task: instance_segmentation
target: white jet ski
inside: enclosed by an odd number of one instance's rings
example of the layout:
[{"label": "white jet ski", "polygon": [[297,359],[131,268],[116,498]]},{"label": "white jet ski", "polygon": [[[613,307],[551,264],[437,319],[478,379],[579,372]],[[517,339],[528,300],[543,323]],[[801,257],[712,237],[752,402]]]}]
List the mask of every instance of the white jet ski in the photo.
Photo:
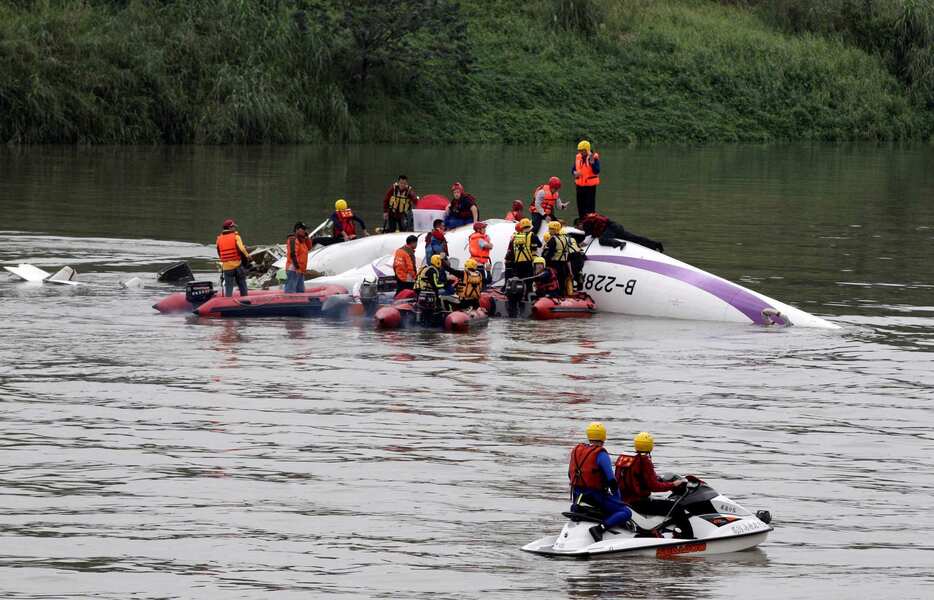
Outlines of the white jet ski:
[{"label": "white jet ski", "polygon": [[[838,325],[724,279],[666,255],[631,242],[622,242],[619,247],[604,246],[596,239],[585,246],[586,259],[583,269],[583,290],[592,297],[599,312],[666,318],[744,323],[749,324],[837,329]],[[352,289],[361,278],[375,273],[368,265],[379,263],[385,275],[392,275],[392,252],[404,244],[407,233],[393,233],[359,239],[328,246],[309,256],[308,268],[340,278],[325,278],[324,283],[335,283]],[[515,230],[515,223],[497,219],[486,220],[488,234],[493,244],[491,259],[495,264],[503,260]],[[469,257],[468,241],[473,226],[465,226],[446,232],[450,256],[460,262]],[[420,266],[424,259],[424,234],[420,234],[415,260]]]},{"label": "white jet ski", "polygon": [[633,512],[632,521],[637,527],[635,532],[628,529],[606,530],[601,541],[595,541],[589,529],[602,521],[598,509],[582,505],[573,505],[573,511],[562,513],[569,519],[558,536],[543,537],[522,547],[523,551],[551,557],[581,558],[619,554],[665,558],[682,555],[696,556],[728,553],[750,549],[764,542],[773,528],[769,524],[772,516],[765,510],[754,514],[715,490],[699,479],[691,477],[682,496],[672,493],[671,498],[677,500],[676,510],[680,508],[688,512],[694,537],[685,539],[678,536],[675,525],[666,516],[647,516]]}]

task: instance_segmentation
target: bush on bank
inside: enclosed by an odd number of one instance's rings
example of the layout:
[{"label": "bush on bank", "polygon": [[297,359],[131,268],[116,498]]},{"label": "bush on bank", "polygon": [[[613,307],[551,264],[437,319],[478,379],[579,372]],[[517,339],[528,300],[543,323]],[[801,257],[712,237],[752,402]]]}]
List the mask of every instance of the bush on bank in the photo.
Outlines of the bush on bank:
[{"label": "bush on bank", "polygon": [[[707,0],[534,0],[523,4],[504,0],[400,0],[389,4],[380,0],[200,0],[0,0],[0,139],[8,143],[280,143],[326,141],[555,142],[590,136],[602,142],[681,142],[927,138],[932,130],[931,20],[924,10],[894,12],[895,34],[882,25],[859,25],[843,10],[786,22],[793,0],[715,2]],[[903,8],[918,0],[889,0]],[[828,0],[843,8],[850,0]]]}]

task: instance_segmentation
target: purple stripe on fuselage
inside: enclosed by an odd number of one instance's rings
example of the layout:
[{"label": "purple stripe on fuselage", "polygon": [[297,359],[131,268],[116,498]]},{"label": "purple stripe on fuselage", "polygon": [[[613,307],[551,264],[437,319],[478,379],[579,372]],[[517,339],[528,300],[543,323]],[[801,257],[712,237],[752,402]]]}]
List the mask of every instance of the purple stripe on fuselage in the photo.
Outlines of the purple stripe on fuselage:
[{"label": "purple stripe on fuselage", "polygon": [[[701,271],[697,271],[679,266],[662,262],[631,257],[606,255],[587,255],[587,260],[620,264],[652,272],[678,280],[707,292],[729,304],[742,313],[754,323],[762,325],[772,324],[761,312],[765,309],[775,309],[758,297],[746,290],[736,285]],[[786,324],[784,319],[776,317],[780,324]]]}]

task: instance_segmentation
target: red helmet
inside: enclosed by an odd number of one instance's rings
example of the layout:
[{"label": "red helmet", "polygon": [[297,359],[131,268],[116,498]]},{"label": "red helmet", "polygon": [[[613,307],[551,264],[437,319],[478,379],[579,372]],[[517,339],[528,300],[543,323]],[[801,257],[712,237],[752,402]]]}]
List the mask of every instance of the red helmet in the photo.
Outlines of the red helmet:
[{"label": "red helmet", "polygon": [[463,193],[464,189],[463,185],[459,182],[456,182],[452,185],[451,190],[452,192],[458,190]]},{"label": "red helmet", "polygon": [[523,210],[524,209],[524,205],[522,201],[517,199],[513,201],[512,206],[512,210],[517,211]]},{"label": "red helmet", "polygon": [[237,226],[234,220],[232,219],[226,219],[223,223],[222,228],[225,229],[229,229],[236,228]]},{"label": "red helmet", "polygon": [[484,230],[487,226],[485,222],[474,222],[473,227],[474,231],[479,231],[477,232]]},{"label": "red helmet", "polygon": [[557,176],[552,176],[549,180],[549,187],[553,190],[557,190],[561,188],[561,181]]}]

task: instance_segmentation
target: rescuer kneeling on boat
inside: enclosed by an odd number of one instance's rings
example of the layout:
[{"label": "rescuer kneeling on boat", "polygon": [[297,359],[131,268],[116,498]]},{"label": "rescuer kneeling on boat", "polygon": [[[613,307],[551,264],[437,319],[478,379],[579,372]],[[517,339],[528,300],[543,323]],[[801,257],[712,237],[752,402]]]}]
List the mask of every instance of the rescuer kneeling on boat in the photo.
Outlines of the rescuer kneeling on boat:
[{"label": "rescuer kneeling on boat", "polygon": [[563,295],[573,295],[573,282],[571,276],[571,272],[568,262],[571,247],[569,237],[563,230],[562,224],[558,221],[551,221],[548,227],[549,238],[545,243],[542,255],[546,262],[547,267],[553,269],[557,275],[559,285]]},{"label": "rescuer kneeling on boat", "polygon": [[476,199],[470,194],[466,192],[463,186],[460,182],[455,182],[451,187],[452,196],[444,222],[446,228],[451,229],[472,223],[479,220],[479,214]]},{"label": "rescuer kneeling on boat", "polygon": [[634,437],[635,455],[621,454],[616,461],[615,472],[623,500],[635,510],[643,514],[652,515],[670,515],[680,530],[682,538],[692,538],[693,534],[688,515],[677,509],[675,500],[652,498],[650,493],[672,491],[687,485],[687,479],[681,479],[671,482],[660,481],[656,473],[651,456],[654,445],[654,438],[647,432],[641,432]]},{"label": "rescuer kneeling on boat", "polygon": [[232,296],[234,284],[238,287],[241,296],[248,296],[245,270],[241,267],[244,261],[250,262],[249,255],[239,235],[236,224],[233,219],[226,219],[222,226],[222,231],[216,240],[217,252],[221,262],[224,291],[224,295],[228,297]]},{"label": "rescuer kneeling on boat", "polygon": [[564,296],[562,287],[555,269],[546,266],[546,262],[544,258],[537,256],[533,258],[534,270],[533,280],[535,284],[535,291],[536,297],[549,297],[556,298]]},{"label": "rescuer kneeling on boat", "polygon": [[606,530],[622,524],[631,519],[631,510],[621,501],[619,488],[614,475],[610,458],[604,446],[606,438],[606,429],[601,422],[591,422],[586,429],[588,444],[578,444],[571,452],[568,473],[571,487],[572,501],[571,511],[575,510],[574,505],[584,503],[601,509],[605,514],[603,523],[590,528],[591,535],[595,541],[601,541]]},{"label": "rescuer kneeling on boat", "polygon": [[307,269],[308,255],[313,243],[307,233],[307,227],[303,222],[299,222],[294,225],[292,234],[288,236],[286,244],[287,257],[286,268],[286,282],[284,288],[285,293],[305,293],[305,273]]},{"label": "rescuer kneeling on boat", "polygon": [[416,276],[416,268],[415,251],[418,241],[417,235],[409,235],[406,240],[406,244],[395,251],[393,263],[393,270],[397,281],[396,294],[406,289],[413,289],[415,284]]},{"label": "rescuer kneeling on boat", "polygon": [[484,276],[475,259],[470,258],[465,261],[463,274],[459,294],[461,308],[478,308],[481,294],[484,283]]},{"label": "rescuer kneeling on boat", "polygon": [[348,241],[357,238],[356,224],[359,224],[360,228],[365,235],[367,231],[365,224],[361,218],[355,215],[348,205],[347,201],[343,199],[338,199],[335,203],[335,211],[330,218],[333,228],[335,238],[340,241]]},{"label": "rescuer kneeling on boat", "polygon": [[630,241],[659,252],[664,252],[664,248],[662,243],[629,232],[620,224],[598,213],[589,213],[579,221],[580,228],[588,235],[600,241],[604,246],[615,247],[622,245],[619,240]]}]

